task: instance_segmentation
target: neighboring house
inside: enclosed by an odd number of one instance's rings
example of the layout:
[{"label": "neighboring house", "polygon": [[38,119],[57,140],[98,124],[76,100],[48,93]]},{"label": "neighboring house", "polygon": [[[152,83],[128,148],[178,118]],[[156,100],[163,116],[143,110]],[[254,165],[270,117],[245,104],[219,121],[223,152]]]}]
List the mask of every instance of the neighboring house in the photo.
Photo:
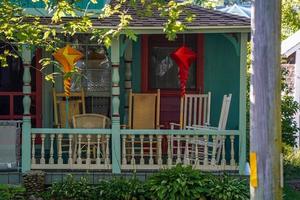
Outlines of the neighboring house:
[{"label": "neighboring house", "polygon": [[[288,83],[289,85],[293,90],[293,95],[295,99],[299,104],[300,102],[300,30],[298,30],[298,31],[286,39],[281,43],[281,55],[287,57],[287,64],[282,65],[288,69],[289,73]],[[296,116],[296,120],[299,128],[300,126],[300,113],[298,112]],[[298,148],[300,145],[299,136],[298,134],[297,140]]]},{"label": "neighboring house", "polygon": [[235,4],[231,6],[221,7],[217,7],[216,9],[223,12],[232,14],[237,15],[244,17],[251,18],[251,5],[241,5]]},{"label": "neighboring house", "polygon": [[[64,129],[55,124],[55,108],[52,97],[53,89],[59,92],[63,91],[62,81],[58,80],[54,84],[45,80],[43,75],[36,71],[29,71],[31,65],[40,68],[38,61],[46,53],[40,49],[34,52],[24,48],[22,54],[22,60],[11,60],[9,68],[0,70],[0,91],[1,101],[0,120],[22,120],[22,172],[33,169],[64,171],[72,170],[87,171],[103,171],[115,173],[122,173],[129,170],[139,172],[173,166],[177,163],[192,164],[196,168],[209,171],[235,171],[243,174],[246,162],[246,61],[247,49],[246,45],[250,28],[250,20],[247,18],[193,6],[186,9],[195,15],[195,20],[187,24],[187,29],[184,33],[180,33],[175,41],[168,41],[163,33],[163,25],[165,21],[156,12],[152,17],[142,18],[137,15],[137,11],[131,8],[127,11],[134,17],[129,27],[137,33],[137,41],[131,41],[122,35],[112,41],[112,45],[108,52],[110,62],[107,61],[103,48],[97,44],[92,42],[83,34],[78,34],[67,40],[86,56],[78,65],[88,78],[81,81],[85,94],[86,112],[106,115],[111,120],[111,124],[105,129],[78,129],[74,128]],[[210,125],[218,126],[223,96],[228,93],[232,94],[226,130],[170,130],[170,122],[179,122],[180,114],[180,105],[179,86],[177,77],[178,67],[170,57],[170,53],[184,44],[196,53],[196,61],[191,65],[187,89],[187,93],[206,93],[211,92],[211,100]],[[122,125],[128,123],[128,95],[131,88],[134,93],[150,93],[160,89],[160,121],[161,129],[153,130],[145,129],[122,129]],[[204,140],[202,161],[191,163],[188,141],[196,135],[201,136]],[[109,28],[117,25],[119,19],[116,15],[101,22],[97,19],[92,20],[95,28]],[[81,142],[88,146],[92,144],[88,138],[97,135],[96,151],[85,150],[81,152]],[[215,145],[218,140],[218,145],[213,146],[212,155],[207,155],[209,140]],[[98,151],[97,143],[106,143],[104,150]],[[147,141],[148,149],[142,152],[145,137]],[[13,79],[15,75],[14,69],[18,71],[18,77],[23,77],[23,84],[20,78]],[[221,155],[215,151],[222,144]],[[181,135],[184,140],[182,144],[176,135]],[[90,162],[93,153],[97,162]],[[45,72],[50,74],[54,70],[50,68]],[[175,150],[176,145],[181,145],[180,150]],[[50,19],[45,17],[45,23],[49,23]],[[221,160],[215,159],[216,153]],[[74,138],[79,138],[74,144]],[[62,150],[67,145],[67,151]],[[24,105],[18,109],[17,105]],[[74,151],[78,151],[74,158]]]}]

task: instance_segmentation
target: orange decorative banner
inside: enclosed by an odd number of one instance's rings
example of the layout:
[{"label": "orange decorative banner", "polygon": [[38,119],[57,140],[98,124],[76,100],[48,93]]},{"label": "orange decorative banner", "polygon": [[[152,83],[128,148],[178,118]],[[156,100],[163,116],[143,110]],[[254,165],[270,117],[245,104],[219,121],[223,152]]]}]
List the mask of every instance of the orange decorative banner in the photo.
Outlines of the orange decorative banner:
[{"label": "orange decorative banner", "polygon": [[[74,67],[74,64],[83,57],[83,54],[70,46],[71,45],[66,45],[66,47],[60,49],[56,52],[53,55],[56,60],[62,65],[65,74],[66,73],[71,72]],[[71,82],[71,78],[68,78],[64,80],[64,86],[65,94],[67,97],[70,96],[70,90]]]},{"label": "orange decorative banner", "polygon": [[257,168],[257,156],[255,152],[250,152],[250,185],[255,188],[258,186]]}]

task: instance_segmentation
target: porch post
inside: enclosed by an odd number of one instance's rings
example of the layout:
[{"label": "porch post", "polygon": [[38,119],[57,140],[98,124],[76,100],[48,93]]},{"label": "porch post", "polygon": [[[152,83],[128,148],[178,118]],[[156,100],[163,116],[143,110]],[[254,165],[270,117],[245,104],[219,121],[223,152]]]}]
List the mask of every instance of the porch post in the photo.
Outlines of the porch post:
[{"label": "porch post", "polygon": [[241,33],[240,55],[240,89],[239,110],[239,160],[239,171],[240,175],[245,174],[246,154],[246,101],[247,81],[246,67],[247,65],[247,40],[248,34],[246,33]]},{"label": "porch post", "polygon": [[22,56],[24,69],[23,74],[23,108],[24,110],[23,115],[22,136],[22,171],[23,173],[29,170],[30,170],[31,166],[31,135],[31,119],[30,112],[31,100],[30,96],[31,92],[31,84],[30,86],[31,78],[30,72],[31,60],[31,51],[28,46],[24,45],[22,48]]},{"label": "porch post", "polygon": [[112,73],[112,173],[121,173],[121,164],[120,139],[120,116],[119,114],[120,100],[119,96],[120,94],[119,79],[120,81],[119,74],[120,53],[119,48],[119,38],[115,38],[112,40],[111,51]]},{"label": "porch post", "polygon": [[126,49],[124,54],[125,64],[125,107],[124,120],[124,124],[128,124],[128,114],[129,104],[128,100],[129,92],[132,87],[132,50],[132,42],[129,38],[128,41],[128,45]]}]

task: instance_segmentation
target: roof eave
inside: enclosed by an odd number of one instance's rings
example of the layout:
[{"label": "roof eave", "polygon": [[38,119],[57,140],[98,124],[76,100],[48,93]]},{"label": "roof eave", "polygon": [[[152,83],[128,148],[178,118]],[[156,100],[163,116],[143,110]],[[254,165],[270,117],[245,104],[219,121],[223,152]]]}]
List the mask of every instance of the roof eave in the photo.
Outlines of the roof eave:
[{"label": "roof eave", "polygon": [[[250,33],[251,29],[250,25],[248,26],[195,26],[187,27],[185,31],[181,32],[184,33],[228,33],[237,32]],[[137,34],[141,34],[145,33],[152,34],[156,34],[163,33],[163,27],[128,27],[128,29],[132,30]],[[114,26],[94,26],[94,28],[104,29],[108,29],[115,28]]]}]

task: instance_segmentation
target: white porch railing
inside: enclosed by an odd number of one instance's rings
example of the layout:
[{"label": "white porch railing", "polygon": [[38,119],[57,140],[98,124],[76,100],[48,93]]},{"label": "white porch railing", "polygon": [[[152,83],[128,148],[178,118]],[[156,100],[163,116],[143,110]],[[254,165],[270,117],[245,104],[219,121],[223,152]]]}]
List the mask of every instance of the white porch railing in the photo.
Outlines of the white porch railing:
[{"label": "white porch railing", "polygon": [[[112,153],[120,153],[116,157],[120,159],[114,164],[122,170],[152,170],[170,167],[180,163],[187,165],[191,165],[197,169],[209,171],[232,170],[238,170],[239,150],[239,131],[233,130],[220,131],[214,130],[120,130],[121,135],[120,138],[121,144],[120,151],[113,149],[115,148],[110,129],[31,129],[31,169],[62,169],[66,170],[70,169],[75,170],[112,170]],[[40,137],[41,144],[35,146],[35,141]]]},{"label": "white porch railing", "polygon": [[[110,151],[111,129],[32,129],[31,140],[31,169],[57,169],[100,170],[107,170],[111,169],[111,153]],[[39,136],[41,139],[41,144],[39,149],[35,143],[35,142]],[[46,149],[48,153],[46,155]]]}]

